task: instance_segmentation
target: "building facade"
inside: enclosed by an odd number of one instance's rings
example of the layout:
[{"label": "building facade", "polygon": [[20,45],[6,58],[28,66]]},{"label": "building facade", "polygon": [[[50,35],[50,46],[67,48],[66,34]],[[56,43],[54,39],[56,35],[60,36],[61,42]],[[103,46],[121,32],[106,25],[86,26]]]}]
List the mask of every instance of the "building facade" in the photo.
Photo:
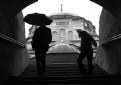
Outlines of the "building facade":
[{"label": "building facade", "polygon": [[[51,45],[55,45],[63,43],[69,44],[73,44],[77,46],[80,46],[80,40],[79,38],[76,30],[79,29],[85,30],[86,31],[91,35],[92,35],[97,42],[98,42],[98,36],[95,31],[96,28],[95,27],[90,21],[85,19],[85,18],[79,16],[71,13],[67,13],[62,12],[58,13],[55,13],[50,15],[49,17],[54,20],[53,21],[50,25],[46,26],[49,27],[51,29],[52,35],[52,41],[50,45],[51,47]],[[27,40],[27,49],[31,49],[30,43],[31,41],[31,37],[33,36],[34,32],[38,27],[39,26],[35,26],[33,25],[29,30],[29,36]]]}]

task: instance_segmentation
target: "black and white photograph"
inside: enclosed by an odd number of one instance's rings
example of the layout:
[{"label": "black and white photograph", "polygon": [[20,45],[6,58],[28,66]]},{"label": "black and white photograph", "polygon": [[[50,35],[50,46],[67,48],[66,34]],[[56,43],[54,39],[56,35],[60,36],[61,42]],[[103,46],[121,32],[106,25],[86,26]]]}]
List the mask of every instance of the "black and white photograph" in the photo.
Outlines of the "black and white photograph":
[{"label": "black and white photograph", "polygon": [[120,85],[121,83],[121,1],[119,0],[60,0],[0,0],[0,85]]}]

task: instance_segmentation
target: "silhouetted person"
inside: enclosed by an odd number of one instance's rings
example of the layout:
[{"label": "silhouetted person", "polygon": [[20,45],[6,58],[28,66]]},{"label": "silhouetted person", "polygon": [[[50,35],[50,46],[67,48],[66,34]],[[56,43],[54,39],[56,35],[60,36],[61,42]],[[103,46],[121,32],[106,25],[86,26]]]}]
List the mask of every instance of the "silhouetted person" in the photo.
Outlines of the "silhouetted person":
[{"label": "silhouetted person", "polygon": [[[35,30],[34,34],[32,38],[32,47],[35,51],[36,64],[38,69],[38,74],[41,74],[45,72],[46,62],[46,52],[48,51],[49,45],[52,39],[52,36],[50,28],[47,27],[43,24],[41,24],[39,28]],[[41,67],[40,65],[41,62]]]},{"label": "silhouetted person", "polygon": [[77,30],[79,37],[80,39],[81,37],[81,48],[80,46],[81,54],[80,52],[79,57],[77,61],[80,69],[80,71],[85,72],[86,72],[86,70],[83,65],[82,62],[82,60],[86,57],[87,57],[88,65],[88,73],[91,74],[93,70],[92,60],[93,56],[93,50],[92,46],[93,44],[96,48],[97,47],[97,43],[95,41],[92,36],[85,31],[80,30],[79,33]]}]

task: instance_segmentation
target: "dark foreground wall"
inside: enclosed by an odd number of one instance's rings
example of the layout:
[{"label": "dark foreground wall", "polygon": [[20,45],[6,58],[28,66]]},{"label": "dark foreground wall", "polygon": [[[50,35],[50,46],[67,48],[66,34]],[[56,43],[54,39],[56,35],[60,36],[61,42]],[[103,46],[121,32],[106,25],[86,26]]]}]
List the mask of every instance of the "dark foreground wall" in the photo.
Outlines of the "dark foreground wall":
[{"label": "dark foreground wall", "polygon": [[97,53],[95,58],[95,62],[106,71],[111,74],[121,74],[121,39],[116,39],[112,41],[105,44],[104,45],[103,47],[102,44],[105,40],[110,39],[110,38],[115,36],[121,33],[121,29],[120,24],[121,24],[120,19],[121,19],[119,16],[117,19],[110,14],[107,10],[103,9],[100,17],[99,36],[99,41],[100,45]]},{"label": "dark foreground wall", "polygon": [[[22,46],[16,44],[8,40],[4,39],[5,37],[0,38],[0,82],[4,79],[5,79],[9,76],[16,76],[20,74],[25,68],[28,64],[29,63],[29,59],[27,58],[29,58],[25,48]],[[25,38],[25,30],[23,20],[23,16],[21,11],[17,16],[12,18],[13,19],[9,19],[5,16],[4,12],[0,10],[0,33],[4,33],[3,34],[8,36],[24,44],[26,43]]]}]

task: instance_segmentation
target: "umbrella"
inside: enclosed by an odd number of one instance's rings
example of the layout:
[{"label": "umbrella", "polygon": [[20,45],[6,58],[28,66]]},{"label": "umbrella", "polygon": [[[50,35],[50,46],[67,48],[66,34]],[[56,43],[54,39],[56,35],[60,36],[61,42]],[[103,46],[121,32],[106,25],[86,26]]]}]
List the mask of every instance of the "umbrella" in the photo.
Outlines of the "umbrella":
[{"label": "umbrella", "polygon": [[5,15],[9,18],[11,18],[15,16],[23,9],[29,5],[39,0],[0,0],[0,4],[1,8]]},{"label": "umbrella", "polygon": [[36,13],[31,13],[33,14],[29,14],[25,16],[23,21],[24,21],[30,24],[35,25],[39,25],[43,24],[46,25],[50,25],[51,24],[53,20],[48,17],[44,14]]},{"label": "umbrella", "polygon": [[120,0],[89,0],[96,3],[103,7],[107,10],[114,16],[116,17],[119,16],[121,9],[121,4]]}]

